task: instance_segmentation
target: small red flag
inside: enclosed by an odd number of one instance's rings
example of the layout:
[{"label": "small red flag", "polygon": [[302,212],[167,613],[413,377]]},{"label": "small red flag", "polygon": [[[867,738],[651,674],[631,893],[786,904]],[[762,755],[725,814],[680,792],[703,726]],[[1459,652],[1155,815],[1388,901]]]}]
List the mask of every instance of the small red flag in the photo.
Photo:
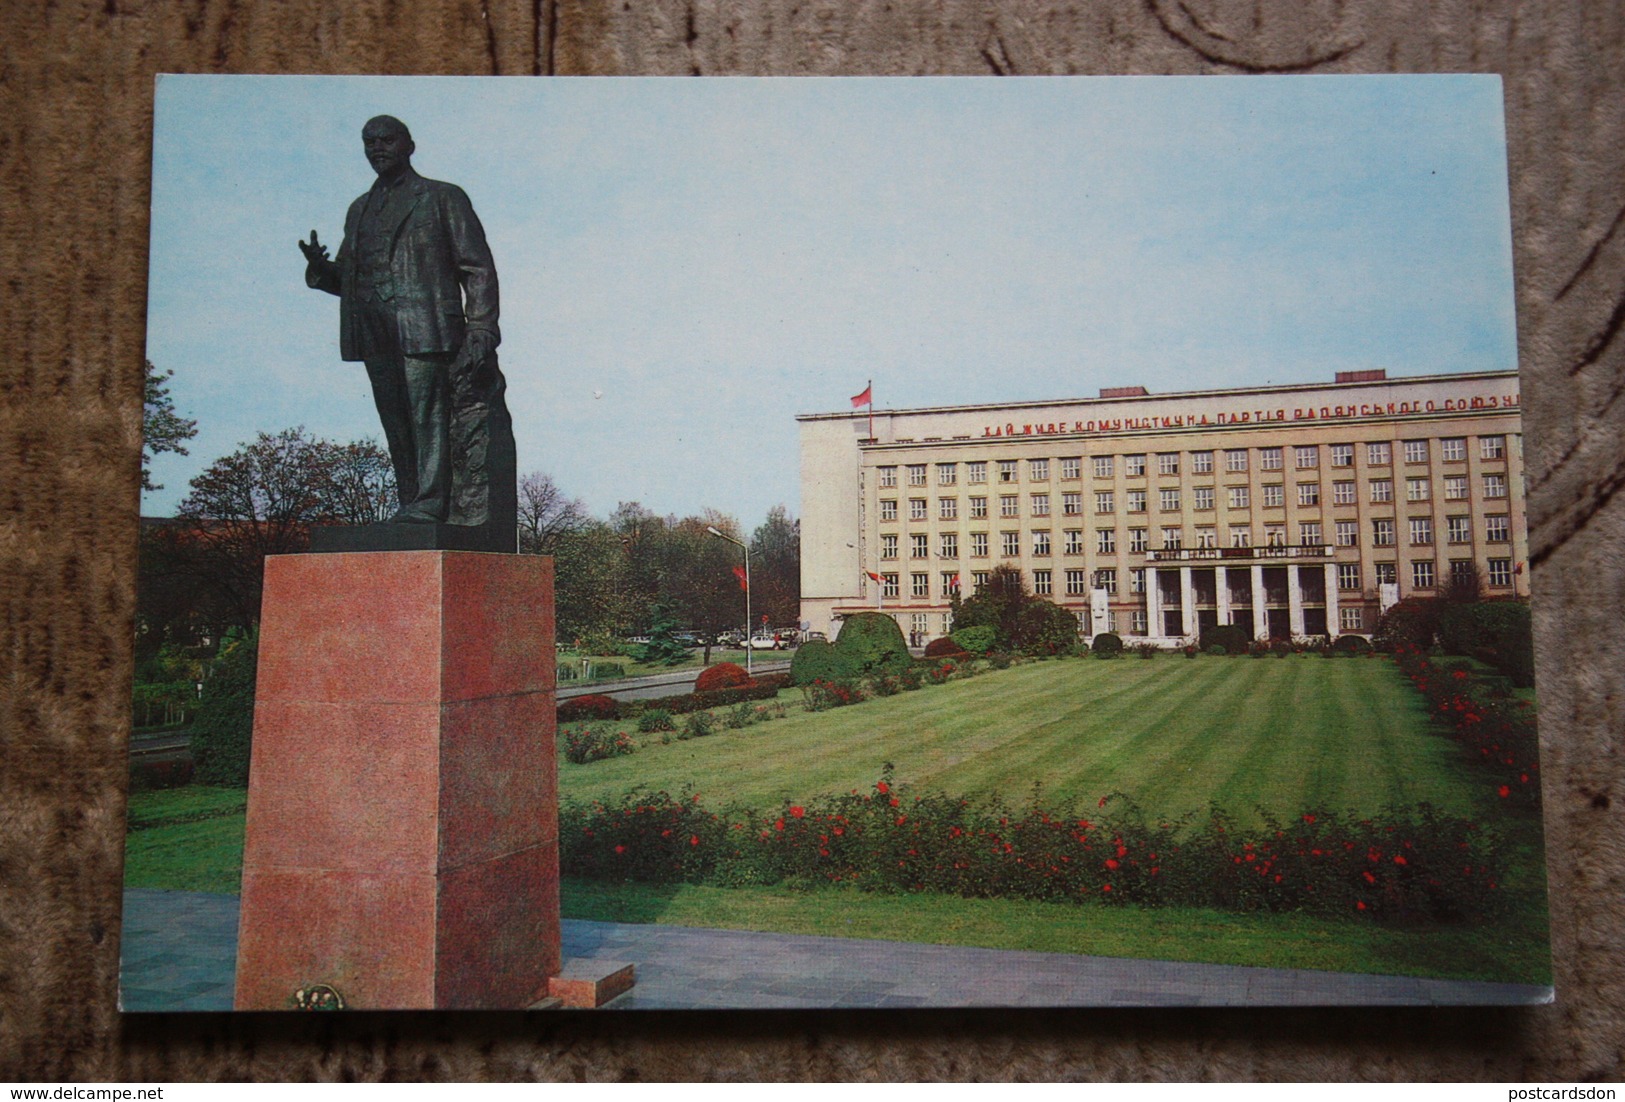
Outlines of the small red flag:
[{"label": "small red flag", "polygon": [[744,567],[740,566],[733,566],[733,572],[738,580],[741,589],[748,591],[748,582],[746,573]]},{"label": "small red flag", "polygon": [[872,382],[864,391],[859,394],[852,397],[851,401],[853,409],[866,405],[872,404]]},{"label": "small red flag", "polygon": [[880,574],[870,571],[866,573],[869,578],[878,583],[882,583],[884,580]]}]

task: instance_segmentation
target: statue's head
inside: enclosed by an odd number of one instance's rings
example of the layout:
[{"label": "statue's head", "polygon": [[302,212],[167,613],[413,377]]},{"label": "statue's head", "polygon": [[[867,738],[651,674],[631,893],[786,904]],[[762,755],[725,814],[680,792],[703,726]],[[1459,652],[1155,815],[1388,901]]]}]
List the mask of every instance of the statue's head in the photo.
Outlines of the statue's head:
[{"label": "statue's head", "polygon": [[362,134],[365,154],[369,162],[380,177],[391,177],[405,170],[409,166],[411,154],[416,150],[408,129],[401,121],[391,116],[383,115],[371,119],[365,124]]}]

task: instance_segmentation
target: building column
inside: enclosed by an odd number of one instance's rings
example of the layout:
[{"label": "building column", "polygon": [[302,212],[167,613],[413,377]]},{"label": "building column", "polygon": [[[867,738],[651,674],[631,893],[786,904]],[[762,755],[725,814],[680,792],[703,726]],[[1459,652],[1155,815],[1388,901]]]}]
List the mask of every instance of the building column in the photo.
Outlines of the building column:
[{"label": "building column", "polygon": [[1255,563],[1250,568],[1252,593],[1253,636],[1255,640],[1265,637],[1268,630],[1267,614],[1262,565]]},{"label": "building column", "polygon": [[1182,635],[1187,637],[1193,634],[1196,620],[1192,567],[1186,565],[1180,567]]},{"label": "building column", "polygon": [[1227,567],[1220,565],[1215,568],[1215,584],[1217,619],[1220,625],[1228,624],[1230,620],[1230,597],[1228,588]]},{"label": "building column", "polygon": [[1160,637],[1163,633],[1162,614],[1157,569],[1148,563],[1146,567],[1147,633],[1148,637]]},{"label": "building column", "polygon": [[1325,601],[1328,637],[1336,638],[1340,633],[1337,575],[1337,563],[1329,562],[1324,565],[1325,575]]},{"label": "building column", "polygon": [[1289,613],[1289,630],[1292,636],[1296,637],[1304,635],[1304,623],[1302,594],[1299,581],[1298,565],[1290,563],[1287,566],[1287,578]]}]

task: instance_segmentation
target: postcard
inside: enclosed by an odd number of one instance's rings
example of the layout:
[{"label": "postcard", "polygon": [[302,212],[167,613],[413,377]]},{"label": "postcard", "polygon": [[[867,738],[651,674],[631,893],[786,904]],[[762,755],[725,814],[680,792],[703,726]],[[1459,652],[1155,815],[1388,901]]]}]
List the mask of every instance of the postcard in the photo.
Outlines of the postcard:
[{"label": "postcard", "polygon": [[156,86],[141,545],[121,991],[124,1011],[475,1008],[699,1009],[1544,1003],[1552,998],[1529,605],[1530,578],[1502,87],[1493,75],[1367,77],[699,80],[162,76]]}]

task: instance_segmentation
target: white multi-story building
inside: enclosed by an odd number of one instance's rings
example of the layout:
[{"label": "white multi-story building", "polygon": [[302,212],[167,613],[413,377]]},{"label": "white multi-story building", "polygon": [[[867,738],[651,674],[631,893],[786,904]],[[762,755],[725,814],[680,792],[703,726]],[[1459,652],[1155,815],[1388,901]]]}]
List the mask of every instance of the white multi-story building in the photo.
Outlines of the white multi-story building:
[{"label": "white multi-story building", "polygon": [[801,415],[802,619],[833,637],[844,615],[878,608],[894,615],[905,633],[919,643],[949,631],[952,594],[970,595],[998,564],[1018,568],[1029,590],[1076,611],[1084,636],[1107,630],[1162,641],[1192,638],[1204,625],[1234,623],[1258,637],[1370,633],[1383,609],[1407,595],[1438,593],[1455,581],[1476,578],[1486,596],[1528,596],[1527,553],[1518,378],[1514,371],[1388,379],[1383,371],[1338,373],[1335,383],[1152,395],[1137,387],[1105,388],[1096,400]]}]

